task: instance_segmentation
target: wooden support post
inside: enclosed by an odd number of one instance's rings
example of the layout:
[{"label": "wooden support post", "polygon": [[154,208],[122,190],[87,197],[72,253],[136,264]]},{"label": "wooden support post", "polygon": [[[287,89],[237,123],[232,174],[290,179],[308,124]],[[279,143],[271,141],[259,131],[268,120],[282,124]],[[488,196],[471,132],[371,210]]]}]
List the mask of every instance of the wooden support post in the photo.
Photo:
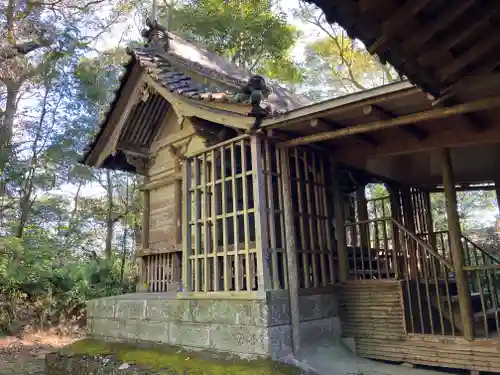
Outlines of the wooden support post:
[{"label": "wooden support post", "polygon": [[[176,223],[176,244],[182,244],[182,180],[178,179],[174,181],[174,195],[175,203],[174,212]],[[176,161],[175,166],[175,170],[176,174],[182,173],[182,166],[180,162]]]},{"label": "wooden support post", "polygon": [[[141,245],[141,251],[144,255],[144,253],[149,247],[149,234],[150,230],[149,226],[150,220],[150,190],[142,190],[143,209],[142,220]],[[146,267],[143,255],[140,260],[140,274],[139,283],[136,287],[137,292],[147,292]]]},{"label": "wooden support post", "polygon": [[448,227],[452,257],[456,280],[461,318],[464,329],[463,335],[466,340],[474,340],[474,330],[472,309],[467,280],[465,271],[462,269],[465,263],[464,254],[461,241],[461,231],[459,217],[457,209],[457,199],[455,185],[456,187],[449,149],[441,149],[441,161],[443,180],[443,184],[446,203],[448,222]]},{"label": "wooden support post", "polygon": [[[358,221],[368,221],[368,213],[367,202],[365,192],[365,185],[364,185],[356,191],[356,199],[358,215]],[[368,242],[368,224],[360,224],[360,242],[362,247],[362,251],[368,248],[369,243]]]},{"label": "wooden support post", "polygon": [[[411,192],[409,186],[403,186],[401,189],[402,206],[403,210],[404,225],[410,232],[415,233],[414,212],[411,197]],[[413,280],[418,280],[417,252],[413,241],[408,241],[408,252],[409,258],[408,260],[409,264],[410,278]]]},{"label": "wooden support post", "polygon": [[428,190],[423,192],[424,204],[425,211],[426,227],[429,238],[429,241],[434,250],[435,248],[436,250],[436,237],[434,231],[434,229],[432,211],[430,193]]},{"label": "wooden support post", "polygon": [[191,211],[191,195],[190,191],[191,173],[191,165],[187,159],[184,163],[184,172],[182,190],[182,241],[183,245],[182,264],[182,292],[184,297],[187,297],[188,293],[194,291],[191,284],[192,268],[190,257],[192,249],[191,242],[190,217]]},{"label": "wooden support post", "polygon": [[[401,251],[400,232],[399,227],[393,223],[392,226],[393,248],[394,253],[393,258],[394,265],[393,266],[395,273],[395,279],[399,279],[399,275],[403,275],[403,263],[400,256]],[[385,185],[389,193],[390,204],[391,214],[392,218],[397,222],[401,223],[401,204],[399,192],[399,189],[389,185]]]},{"label": "wooden support post", "polygon": [[294,215],[292,203],[293,201],[291,187],[290,162],[288,150],[280,150],[281,153],[280,158],[281,162],[280,166],[282,175],[283,191],[283,206],[284,214],[286,255],[287,263],[288,285],[291,314],[292,330],[292,342],[294,355],[297,355],[300,349],[300,327],[299,304],[299,298],[298,296],[299,284],[297,254],[297,250]]},{"label": "wooden support post", "polygon": [[495,180],[495,189],[497,204],[499,212],[499,216],[500,214],[500,179],[496,179],[498,180]]},{"label": "wooden support post", "polygon": [[265,298],[267,291],[270,290],[272,285],[270,276],[268,256],[269,254],[268,248],[267,233],[268,229],[267,222],[267,214],[264,190],[265,182],[262,166],[263,161],[262,156],[262,146],[260,137],[255,135],[251,137],[251,152],[253,175],[253,189],[256,233],[255,238],[256,242],[257,264],[258,296]]},{"label": "wooden support post", "polygon": [[348,280],[349,274],[349,265],[347,249],[346,232],[345,228],[344,201],[340,183],[338,176],[337,170],[334,166],[332,175],[333,179],[332,184],[333,190],[334,206],[335,228],[335,232],[337,247],[339,267],[339,282],[344,283]]}]

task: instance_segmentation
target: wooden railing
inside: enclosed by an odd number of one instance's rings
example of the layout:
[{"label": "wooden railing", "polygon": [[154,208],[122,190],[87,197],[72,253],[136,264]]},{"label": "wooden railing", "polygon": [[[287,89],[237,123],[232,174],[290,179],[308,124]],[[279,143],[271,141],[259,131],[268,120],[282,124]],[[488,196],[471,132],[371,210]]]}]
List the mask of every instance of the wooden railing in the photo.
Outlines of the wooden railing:
[{"label": "wooden railing", "polygon": [[490,338],[494,336],[498,337],[500,330],[500,264],[481,264],[483,265],[465,266],[464,268],[467,276],[472,307],[475,332],[476,337]]},{"label": "wooden railing", "polygon": [[348,254],[350,270],[356,279],[391,278],[397,278],[396,248],[393,235],[393,222],[391,218],[381,218],[356,222],[346,224],[346,242],[348,250]]},{"label": "wooden railing", "polygon": [[455,335],[456,325],[448,322],[456,322],[460,325],[460,318],[453,309],[452,302],[456,294],[456,285],[454,281],[454,269],[450,261],[441,255],[426,242],[414,233],[392,218],[382,218],[346,224],[346,237],[349,254],[349,260],[351,275],[357,279],[375,279],[386,278],[399,279],[403,281],[403,290],[407,327],[407,331],[413,333],[448,334]]},{"label": "wooden railing", "polygon": [[409,231],[399,223],[393,221],[398,230],[402,255],[400,262],[402,266],[402,277],[404,281],[404,297],[407,331],[413,333],[452,335],[456,335],[456,323],[460,324],[460,317],[454,309],[453,302],[456,295],[456,288],[453,265],[428,244],[415,234]]},{"label": "wooden railing", "polygon": [[494,255],[488,251],[483,248],[479,246],[467,237],[462,234],[462,244],[465,254],[465,260],[467,266],[490,265],[496,265],[500,264],[500,261],[497,256]]}]

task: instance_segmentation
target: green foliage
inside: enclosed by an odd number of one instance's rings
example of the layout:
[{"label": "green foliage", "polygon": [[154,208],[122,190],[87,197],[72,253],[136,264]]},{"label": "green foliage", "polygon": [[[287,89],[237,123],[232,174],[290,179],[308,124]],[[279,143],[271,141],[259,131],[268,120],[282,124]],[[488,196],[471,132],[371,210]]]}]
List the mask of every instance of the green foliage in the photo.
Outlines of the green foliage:
[{"label": "green foliage", "polygon": [[106,260],[90,259],[83,260],[73,254],[68,250],[49,247],[49,243],[37,237],[35,242],[27,238],[4,237],[0,243],[2,254],[0,261],[0,302],[3,306],[0,315],[0,331],[14,331],[27,324],[33,324],[40,328],[49,325],[59,324],[69,320],[75,320],[79,324],[84,316],[84,308],[87,300],[132,291],[136,282],[135,269],[127,270],[128,277],[122,281],[120,277],[120,263],[118,258]]},{"label": "green foliage", "polygon": [[300,82],[302,77],[300,70],[292,60],[290,54],[299,36],[298,30],[287,22],[286,14],[275,11],[273,1],[269,0],[246,0],[236,1],[214,0],[193,0],[178,8],[169,8],[170,30],[177,32],[187,38],[204,46],[210,51],[226,57],[238,66],[287,82]]},{"label": "green foliage", "polygon": [[314,5],[301,2],[299,8],[294,11],[295,17],[309,27],[309,29],[317,33],[306,42],[304,57],[304,80],[312,87],[306,94],[313,100],[330,98],[378,86],[396,81],[401,78],[393,68],[383,64],[367,52],[363,44],[357,40],[350,39],[344,30],[335,24],[330,24],[326,19],[322,11]]}]

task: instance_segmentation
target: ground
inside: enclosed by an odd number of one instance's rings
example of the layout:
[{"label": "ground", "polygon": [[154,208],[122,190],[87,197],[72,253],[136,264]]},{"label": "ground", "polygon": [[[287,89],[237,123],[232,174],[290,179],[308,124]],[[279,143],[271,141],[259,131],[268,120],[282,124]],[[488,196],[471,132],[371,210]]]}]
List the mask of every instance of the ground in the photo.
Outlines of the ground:
[{"label": "ground", "polygon": [[44,363],[44,359],[46,354],[56,349],[60,348],[73,342],[77,338],[66,336],[62,336],[49,332],[26,334],[21,337],[11,337],[13,336],[0,337],[0,375],[43,375]]}]

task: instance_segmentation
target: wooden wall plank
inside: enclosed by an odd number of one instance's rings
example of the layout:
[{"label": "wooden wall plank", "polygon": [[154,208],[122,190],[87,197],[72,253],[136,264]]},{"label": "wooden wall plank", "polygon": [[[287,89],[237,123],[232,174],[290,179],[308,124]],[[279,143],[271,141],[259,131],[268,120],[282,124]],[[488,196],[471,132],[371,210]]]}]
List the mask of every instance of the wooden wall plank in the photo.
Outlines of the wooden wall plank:
[{"label": "wooden wall plank", "polygon": [[404,312],[401,282],[392,280],[355,280],[338,286],[340,302],[340,314],[342,322],[342,336],[347,337],[353,337],[356,344],[356,353],[363,357],[380,360],[385,360],[440,367],[481,371],[500,372],[500,340],[477,339],[473,341],[467,341],[463,337],[423,334],[407,334],[404,321]]}]

